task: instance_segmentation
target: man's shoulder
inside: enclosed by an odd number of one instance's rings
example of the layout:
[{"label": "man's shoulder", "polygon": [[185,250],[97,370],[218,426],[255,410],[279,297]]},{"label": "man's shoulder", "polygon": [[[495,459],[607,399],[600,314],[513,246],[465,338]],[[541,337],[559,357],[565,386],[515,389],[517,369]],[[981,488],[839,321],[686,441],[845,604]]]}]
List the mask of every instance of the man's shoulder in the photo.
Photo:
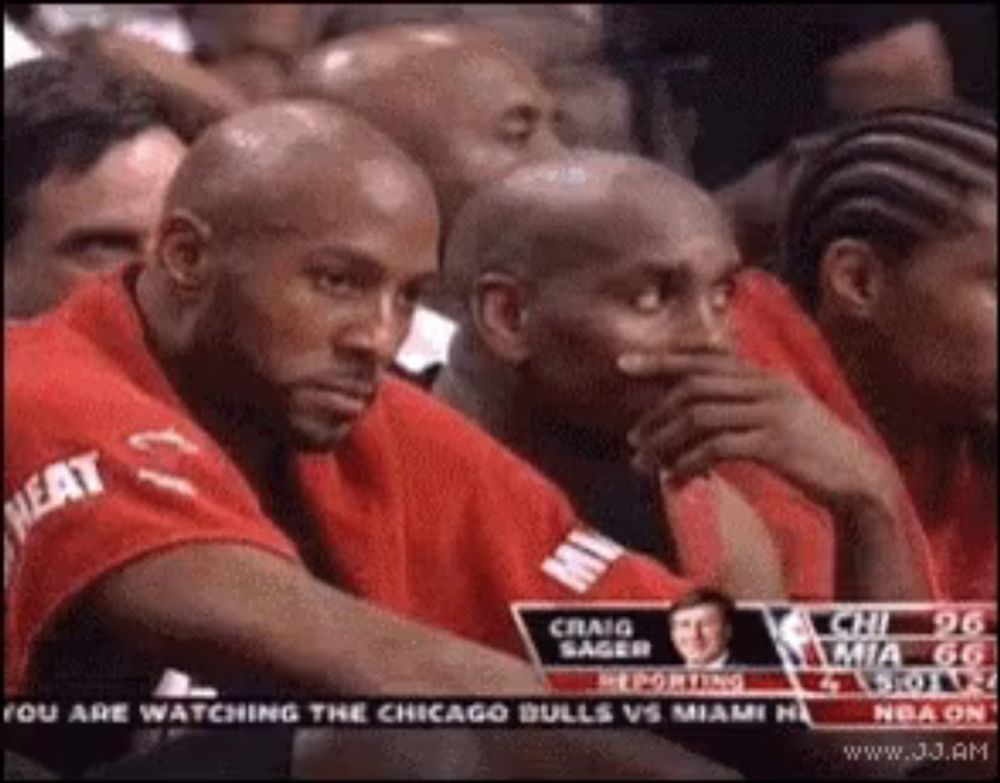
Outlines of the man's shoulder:
[{"label": "man's shoulder", "polygon": [[70,327],[62,319],[44,317],[28,321],[5,325],[5,396],[8,409],[36,411],[51,407],[63,407],[76,401],[103,400],[105,409],[114,406],[109,397],[130,384],[125,370],[111,362],[90,337]]},{"label": "man's shoulder", "polygon": [[6,329],[5,390],[6,422],[8,426],[8,440],[17,440],[24,427],[36,430],[51,426],[56,433],[96,408],[111,409],[117,377],[106,368],[97,351],[76,333],[53,321],[38,321]]},{"label": "man's shoulder", "polygon": [[408,378],[392,375],[386,378],[382,388],[382,402],[388,414],[394,419],[403,418],[407,423],[417,425],[415,431],[427,429],[424,424],[430,424],[462,427],[466,423],[459,414],[418,385],[415,381]]},{"label": "man's shoulder", "polygon": [[5,415],[8,466],[39,451],[45,452],[58,445],[78,442],[98,445],[121,439],[135,432],[178,423],[178,411],[139,384],[131,369],[105,351],[91,335],[74,328],[60,318],[40,318],[28,322],[5,326]]},{"label": "man's shoulder", "polygon": [[384,385],[382,403],[388,427],[394,441],[414,444],[422,448],[434,445],[448,453],[455,452],[490,459],[517,459],[513,454],[470,419],[409,380],[389,378]]},{"label": "man's shoulder", "polygon": [[391,440],[394,449],[406,463],[406,470],[437,477],[438,482],[442,475],[463,475],[471,482],[476,477],[545,494],[558,491],[542,474],[468,418],[409,381],[390,377],[385,383],[381,403],[386,439]]}]

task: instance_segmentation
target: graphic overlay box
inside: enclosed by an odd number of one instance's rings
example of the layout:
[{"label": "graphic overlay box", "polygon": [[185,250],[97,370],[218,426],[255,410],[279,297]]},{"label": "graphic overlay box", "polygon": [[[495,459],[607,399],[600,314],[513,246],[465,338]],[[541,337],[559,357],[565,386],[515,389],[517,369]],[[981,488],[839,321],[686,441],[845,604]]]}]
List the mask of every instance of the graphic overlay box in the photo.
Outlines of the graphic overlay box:
[{"label": "graphic overlay box", "polygon": [[589,605],[524,603],[514,606],[515,618],[533,662],[553,689],[566,694],[622,698],[651,697],[672,700],[664,722],[799,724],[822,730],[894,730],[996,731],[996,605],[987,603],[925,604],[739,603],[733,612],[724,655],[711,666],[687,665],[671,643],[669,603],[607,603]]}]

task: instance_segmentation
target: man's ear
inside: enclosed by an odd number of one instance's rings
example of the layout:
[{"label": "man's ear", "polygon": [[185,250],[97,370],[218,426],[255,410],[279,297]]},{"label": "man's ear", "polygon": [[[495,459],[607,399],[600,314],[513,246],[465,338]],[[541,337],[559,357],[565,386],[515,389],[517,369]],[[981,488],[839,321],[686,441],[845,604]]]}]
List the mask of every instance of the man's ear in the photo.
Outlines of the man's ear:
[{"label": "man's ear", "polygon": [[159,227],[154,244],[153,253],[154,260],[166,274],[168,278],[178,290],[190,293],[200,290],[207,284],[210,274],[207,249],[211,238],[211,229],[203,220],[185,210],[178,210],[167,216]]},{"label": "man's ear", "polygon": [[527,311],[527,292],[523,283],[510,275],[498,272],[488,272],[478,278],[473,295],[472,310],[475,327],[480,337],[493,353],[509,363],[520,364],[528,358],[529,352],[525,335],[525,327]]},{"label": "man's ear", "polygon": [[872,246],[867,241],[851,238],[839,238],[827,246],[820,261],[819,274],[821,307],[860,320],[868,320],[876,311],[885,286],[887,269],[883,260]]}]

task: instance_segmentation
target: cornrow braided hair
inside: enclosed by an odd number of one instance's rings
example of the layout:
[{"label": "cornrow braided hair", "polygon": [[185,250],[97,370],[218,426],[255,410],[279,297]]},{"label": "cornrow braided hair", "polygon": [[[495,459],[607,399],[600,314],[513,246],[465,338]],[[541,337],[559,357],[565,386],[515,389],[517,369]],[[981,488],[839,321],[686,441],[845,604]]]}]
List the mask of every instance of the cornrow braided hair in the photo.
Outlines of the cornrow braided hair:
[{"label": "cornrow braided hair", "polygon": [[819,266],[825,247],[840,237],[853,237],[870,242],[897,262],[907,257],[919,244],[948,232],[960,233],[973,227],[968,203],[973,195],[996,193],[997,131],[995,118],[970,108],[898,108],[872,114],[840,129],[806,166],[791,195],[780,233],[783,274],[810,310],[818,304]]}]

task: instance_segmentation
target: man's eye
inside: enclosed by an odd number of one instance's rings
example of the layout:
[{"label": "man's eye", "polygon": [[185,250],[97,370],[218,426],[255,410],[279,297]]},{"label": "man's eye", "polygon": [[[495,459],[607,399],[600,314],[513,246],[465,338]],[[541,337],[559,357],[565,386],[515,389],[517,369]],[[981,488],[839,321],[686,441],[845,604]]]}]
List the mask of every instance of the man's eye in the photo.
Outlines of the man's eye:
[{"label": "man's eye", "polygon": [[523,145],[528,143],[532,138],[537,130],[540,119],[539,114],[536,110],[530,107],[523,107],[503,118],[500,128],[500,137],[504,142],[515,145]]},{"label": "man's eye", "polygon": [[652,313],[657,311],[663,307],[664,303],[663,291],[657,286],[649,286],[641,291],[632,298],[632,306],[640,312],[647,313]]},{"label": "man's eye", "polygon": [[516,124],[509,124],[502,129],[501,136],[504,142],[513,145],[522,146],[528,143],[532,137],[535,129],[529,124],[525,123],[518,123]]},{"label": "man's eye", "polygon": [[311,279],[316,289],[322,293],[340,295],[351,293],[356,289],[355,283],[348,275],[339,273],[334,273],[322,270],[318,270],[311,273]]},{"label": "man's eye", "polygon": [[141,252],[140,239],[120,236],[98,236],[79,238],[65,247],[65,252],[74,258],[77,263],[87,266],[101,266],[111,261],[133,258]]},{"label": "man's eye", "polygon": [[735,281],[731,280],[727,280],[713,289],[711,303],[713,309],[719,312],[724,312],[728,309],[735,292],[736,286]]}]

